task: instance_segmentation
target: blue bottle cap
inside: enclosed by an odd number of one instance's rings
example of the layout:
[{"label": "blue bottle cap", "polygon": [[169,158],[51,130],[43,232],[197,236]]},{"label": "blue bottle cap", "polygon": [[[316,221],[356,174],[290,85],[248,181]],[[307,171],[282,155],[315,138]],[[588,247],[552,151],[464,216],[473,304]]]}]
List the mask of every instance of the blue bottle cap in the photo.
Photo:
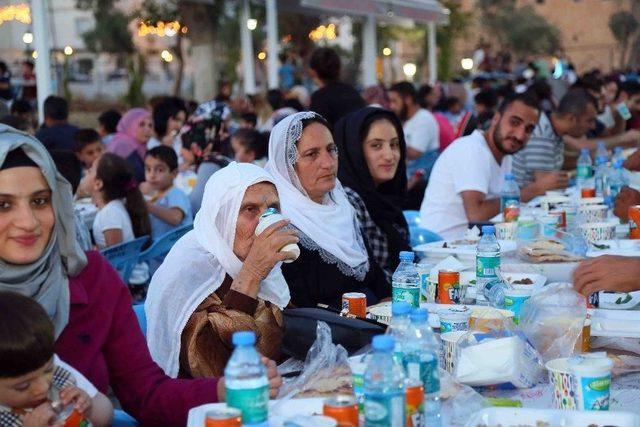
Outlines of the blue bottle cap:
[{"label": "blue bottle cap", "polygon": [[268,208],[262,213],[261,218],[267,217],[274,214],[278,214],[279,213],[277,209],[272,207],[270,208]]},{"label": "blue bottle cap", "polygon": [[598,141],[597,144],[598,148],[605,148],[605,142],[603,141]]},{"label": "blue bottle cap", "polygon": [[506,173],[504,177],[505,177],[505,180],[514,180],[515,178],[513,174],[514,173]]},{"label": "blue bottle cap", "polygon": [[411,321],[418,322],[425,322],[428,320],[428,316],[429,314],[427,309],[421,308],[417,308],[419,309],[415,309],[411,312],[410,317]]},{"label": "blue bottle cap", "polygon": [[614,163],[614,169],[622,169],[624,161],[622,160],[624,159],[616,159]]},{"label": "blue bottle cap", "polygon": [[234,346],[250,346],[254,345],[256,341],[256,337],[254,331],[242,331],[236,332],[232,335],[232,342]]},{"label": "blue bottle cap", "polygon": [[623,150],[623,148],[618,146],[614,148],[614,153],[621,153]]},{"label": "blue bottle cap", "polygon": [[411,312],[412,308],[410,304],[406,302],[402,301],[398,301],[400,302],[392,302],[392,306],[391,308],[392,312],[392,316],[404,315],[408,315]]},{"label": "blue bottle cap", "polygon": [[414,260],[414,253],[410,251],[402,251],[399,253],[399,257],[401,261],[406,261],[413,262]]},{"label": "blue bottle cap", "polygon": [[589,155],[589,149],[587,148],[582,148],[581,150],[581,154],[585,155]]},{"label": "blue bottle cap", "polygon": [[395,339],[390,335],[377,335],[373,337],[372,344],[373,349],[377,351],[393,351],[395,344]]},{"label": "blue bottle cap", "polygon": [[483,235],[488,234],[495,234],[495,226],[491,225],[486,225],[482,226],[482,233]]}]

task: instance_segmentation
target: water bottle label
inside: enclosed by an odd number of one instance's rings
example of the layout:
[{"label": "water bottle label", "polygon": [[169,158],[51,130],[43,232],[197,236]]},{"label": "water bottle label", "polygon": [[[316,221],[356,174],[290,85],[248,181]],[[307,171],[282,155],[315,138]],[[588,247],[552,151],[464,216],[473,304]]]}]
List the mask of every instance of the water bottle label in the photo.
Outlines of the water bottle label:
[{"label": "water bottle label", "polygon": [[405,397],[404,392],[391,394],[366,394],[364,407],[365,423],[366,427],[404,427],[405,423]]},{"label": "water bottle label", "polygon": [[588,179],[591,175],[591,166],[589,165],[578,165],[577,168],[577,178],[583,178]]},{"label": "water bottle label", "polygon": [[500,256],[492,256],[488,257],[484,256],[476,256],[476,273],[477,279],[484,278],[493,278],[498,276],[496,272],[500,265]]},{"label": "water bottle label", "polygon": [[394,282],[392,285],[392,302],[406,302],[415,308],[419,308],[420,298],[420,286],[409,285],[402,283],[398,283]]},{"label": "water bottle label", "polygon": [[503,212],[505,208],[510,207],[519,206],[520,202],[520,198],[518,197],[502,197],[501,200],[501,211]]},{"label": "water bottle label", "polygon": [[404,361],[404,367],[408,378],[412,380],[418,380],[422,382],[424,387],[425,393],[434,393],[440,391],[440,385],[438,367],[438,360],[434,355],[429,359],[425,360],[423,355],[423,358],[415,357],[407,357]]},{"label": "water bottle label", "polygon": [[251,389],[231,389],[227,387],[226,392],[226,399],[229,406],[239,409],[242,413],[242,418],[243,424],[254,424],[266,422],[268,418],[268,407],[269,397],[268,384],[260,387]]},{"label": "water bottle label", "polygon": [[595,186],[596,194],[600,196],[602,196],[604,188],[604,181],[602,177],[600,176],[601,177],[596,177],[595,182]]}]

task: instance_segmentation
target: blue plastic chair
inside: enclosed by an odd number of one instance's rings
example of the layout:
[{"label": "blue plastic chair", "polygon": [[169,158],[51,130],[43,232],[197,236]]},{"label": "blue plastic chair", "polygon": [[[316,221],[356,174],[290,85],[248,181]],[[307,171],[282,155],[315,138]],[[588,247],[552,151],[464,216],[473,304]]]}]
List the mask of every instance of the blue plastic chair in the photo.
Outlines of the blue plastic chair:
[{"label": "blue plastic chair", "polygon": [[155,271],[155,268],[151,268],[153,264],[158,264],[158,260],[162,260],[169,252],[175,243],[184,235],[188,232],[193,229],[193,224],[189,224],[170,231],[156,239],[148,249],[141,253],[138,262],[147,262],[150,266],[151,272]]},{"label": "blue plastic chair", "polygon": [[147,325],[146,314],[144,308],[144,303],[140,303],[142,304],[137,304],[133,305],[133,310],[136,315],[137,319],[142,331],[144,336],[146,337],[147,333]]},{"label": "blue plastic chair", "polygon": [[139,259],[141,252],[141,248],[149,241],[150,237],[148,236],[144,236],[134,240],[107,248],[101,251],[102,254],[118,272],[125,284],[128,284],[133,269]]},{"label": "blue plastic chair", "polygon": [[138,427],[139,423],[132,417],[125,412],[121,410],[114,410],[114,416],[112,422],[112,427]]},{"label": "blue plastic chair", "polygon": [[429,230],[417,227],[410,227],[410,243],[412,247],[427,243],[435,242],[445,240],[436,233]]},{"label": "blue plastic chair", "polygon": [[404,210],[403,213],[409,228],[415,227],[419,227],[421,223],[420,214],[420,212],[416,210]]}]

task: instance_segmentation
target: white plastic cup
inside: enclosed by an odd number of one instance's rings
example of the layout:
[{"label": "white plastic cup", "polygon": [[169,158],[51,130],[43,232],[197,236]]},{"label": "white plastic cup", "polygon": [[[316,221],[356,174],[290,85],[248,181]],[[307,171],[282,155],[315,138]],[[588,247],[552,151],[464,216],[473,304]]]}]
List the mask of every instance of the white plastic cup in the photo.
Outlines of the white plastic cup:
[{"label": "white plastic cup", "polygon": [[[260,217],[258,225],[256,228],[255,233],[256,236],[260,235],[264,230],[273,224],[277,222],[285,219],[276,209],[270,208],[265,211]],[[292,253],[296,257],[286,259],[282,262],[286,263],[290,263],[294,261],[298,258],[300,254],[300,250],[297,244],[292,243],[286,245],[280,249],[280,252],[288,252]]]},{"label": "white plastic cup", "polygon": [[440,323],[440,330],[441,334],[458,331],[467,331],[469,328],[469,321],[471,313],[468,309],[463,310],[459,309],[445,309],[439,311],[438,315]]},{"label": "white plastic cup", "polygon": [[613,365],[613,361],[607,357],[583,357],[579,363],[572,364],[571,369],[575,383],[577,409],[582,410],[609,410],[611,376]]},{"label": "white plastic cup", "polygon": [[456,354],[457,348],[457,344],[460,338],[465,335],[468,331],[456,331],[454,332],[449,332],[441,334],[441,364],[448,373],[453,374],[455,369]]},{"label": "white plastic cup", "polygon": [[506,289],[504,292],[504,308],[514,313],[514,323],[519,324],[519,315],[522,304],[532,296],[533,289]]}]

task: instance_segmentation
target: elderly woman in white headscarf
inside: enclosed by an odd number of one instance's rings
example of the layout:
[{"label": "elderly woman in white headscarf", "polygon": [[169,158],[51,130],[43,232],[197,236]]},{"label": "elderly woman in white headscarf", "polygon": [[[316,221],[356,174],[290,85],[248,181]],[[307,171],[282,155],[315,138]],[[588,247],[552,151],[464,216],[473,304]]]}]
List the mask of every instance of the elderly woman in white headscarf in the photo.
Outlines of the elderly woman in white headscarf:
[{"label": "elderly woman in white headscarf", "polygon": [[231,337],[235,331],[252,330],[256,332],[258,352],[271,359],[278,359],[281,340],[282,310],[290,301],[289,290],[280,269],[281,262],[295,256],[288,252],[278,252],[285,245],[299,242],[295,230],[286,229],[287,220],[273,224],[258,236],[254,234],[261,214],[267,209],[280,207],[279,197],[271,177],[266,171],[252,164],[239,164],[234,162],[212,175],[206,186],[202,206],[194,221],[194,229],[176,243],[152,278],[145,306],[148,323],[148,342],[152,357],[169,376],[189,378],[218,376],[222,373],[233,349]]},{"label": "elderly woman in white headscarf", "polygon": [[301,112],[281,120],[272,130],[269,143],[269,159],[265,168],[272,175],[280,197],[283,214],[299,232],[301,254],[296,262],[282,266],[282,270],[291,291],[292,304],[299,307],[312,307],[319,303],[340,307],[343,292],[362,292],[366,294],[368,303],[374,303],[391,295],[391,287],[379,265],[370,259],[369,251],[365,245],[356,214],[348,200],[344,190],[337,178],[338,164],[338,150],[326,120],[315,112]]}]

